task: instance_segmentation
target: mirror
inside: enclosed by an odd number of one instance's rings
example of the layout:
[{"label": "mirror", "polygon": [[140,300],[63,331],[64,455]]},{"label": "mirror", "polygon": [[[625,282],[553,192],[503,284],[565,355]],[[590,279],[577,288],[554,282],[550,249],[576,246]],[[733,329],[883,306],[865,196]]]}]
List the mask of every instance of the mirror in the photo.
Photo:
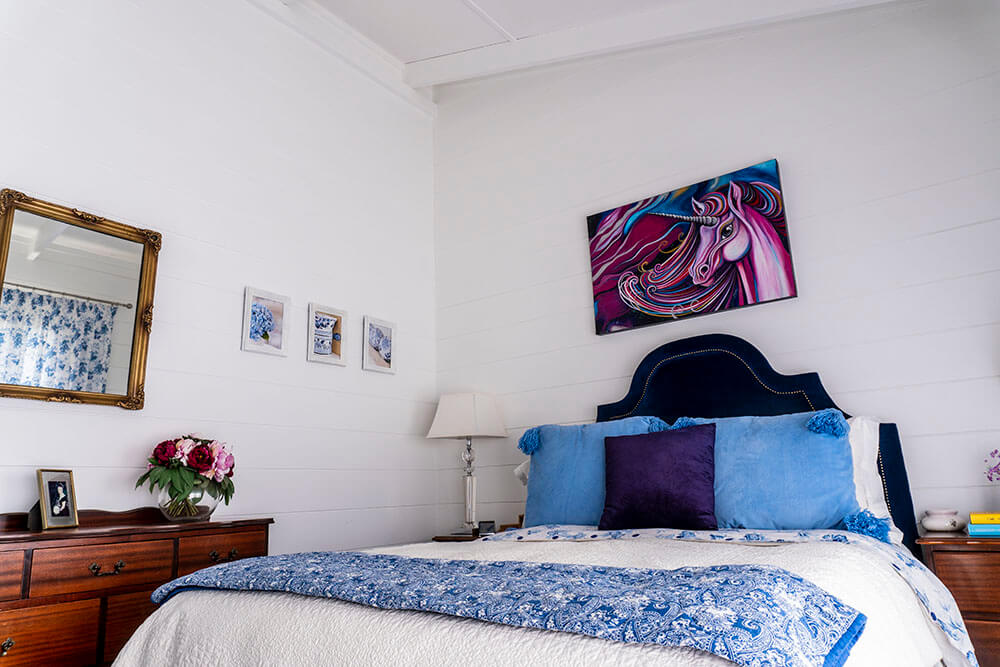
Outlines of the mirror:
[{"label": "mirror", "polygon": [[0,194],[0,396],[31,398],[62,402],[107,404],[129,409],[141,409],[144,401],[144,380],[148,337],[151,327],[156,260],[161,241],[159,233],[132,227],[74,209],[38,200],[5,188]]}]

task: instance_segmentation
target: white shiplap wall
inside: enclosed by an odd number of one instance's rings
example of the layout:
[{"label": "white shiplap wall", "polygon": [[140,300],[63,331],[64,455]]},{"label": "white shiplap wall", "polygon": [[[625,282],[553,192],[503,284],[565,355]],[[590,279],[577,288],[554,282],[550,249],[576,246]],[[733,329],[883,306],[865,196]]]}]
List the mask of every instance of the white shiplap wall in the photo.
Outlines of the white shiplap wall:
[{"label": "white shiplap wall", "polygon": [[[432,118],[242,0],[193,3],[97,1],[80,3],[34,0],[0,5],[0,53],[6,93],[0,108],[0,128],[4,128],[0,184],[164,234],[158,274],[144,411],[133,413],[106,407],[54,405],[14,399],[0,400],[0,511],[24,511],[33,503],[35,467],[74,468],[81,506],[121,510],[150,503],[148,493],[131,489],[152,444],[189,430],[227,440],[236,447],[236,498],[219,516],[274,515],[273,551],[345,547],[423,539],[437,531],[438,502],[459,502],[437,490],[439,449],[424,439],[435,401]],[[247,284],[291,296],[289,357],[281,359],[239,351],[243,288]],[[306,304],[311,300],[346,308],[350,314],[347,369],[305,362]],[[397,321],[397,376],[361,372],[361,317],[365,312]]]},{"label": "white shiplap wall", "polygon": [[[849,411],[899,423],[917,511],[933,506],[1000,509],[1000,488],[990,488],[983,476],[982,456],[1000,443],[1000,257],[1000,13],[1000,4],[941,0],[813,19],[715,38],[446,87],[437,91],[436,164],[436,227],[439,383],[442,390],[470,388],[500,393],[512,435],[506,443],[481,446],[483,514],[511,519],[524,497],[509,471],[522,460],[513,443],[524,428],[541,423],[590,421],[597,405],[623,397],[632,370],[647,351],[666,341],[709,332],[733,333],[754,342],[783,373],[817,370],[837,402]],[[800,298],[598,338],[594,331],[585,215],[771,158],[780,162]]]}]

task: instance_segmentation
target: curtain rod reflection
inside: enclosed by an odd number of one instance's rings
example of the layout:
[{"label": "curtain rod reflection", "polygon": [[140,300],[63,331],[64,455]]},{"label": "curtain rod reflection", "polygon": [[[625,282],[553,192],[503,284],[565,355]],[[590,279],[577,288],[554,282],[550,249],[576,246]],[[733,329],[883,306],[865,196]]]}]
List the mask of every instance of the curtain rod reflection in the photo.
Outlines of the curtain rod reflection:
[{"label": "curtain rod reflection", "polygon": [[133,304],[113,301],[90,297],[83,295],[53,290],[27,285],[10,282],[4,282],[3,285],[40,292],[70,297],[93,302],[102,303],[132,309]]}]

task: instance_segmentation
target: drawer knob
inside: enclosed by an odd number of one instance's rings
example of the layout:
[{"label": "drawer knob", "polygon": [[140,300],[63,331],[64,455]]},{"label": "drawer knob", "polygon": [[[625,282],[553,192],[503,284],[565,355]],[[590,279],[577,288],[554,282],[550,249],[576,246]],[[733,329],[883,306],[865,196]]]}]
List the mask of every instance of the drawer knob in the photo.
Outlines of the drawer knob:
[{"label": "drawer knob", "polygon": [[216,550],[212,550],[209,554],[209,560],[213,563],[218,563],[236,560],[238,557],[238,549],[232,548],[227,557],[220,557],[220,554]]},{"label": "drawer knob", "polygon": [[109,572],[101,572],[102,566],[94,561],[88,568],[94,577],[113,576],[118,575],[125,568],[126,564],[123,560],[117,560],[113,566],[113,571]]},{"label": "drawer knob", "polygon": [[11,649],[15,646],[15,641],[11,638],[7,637],[0,645],[0,657],[6,656]]}]

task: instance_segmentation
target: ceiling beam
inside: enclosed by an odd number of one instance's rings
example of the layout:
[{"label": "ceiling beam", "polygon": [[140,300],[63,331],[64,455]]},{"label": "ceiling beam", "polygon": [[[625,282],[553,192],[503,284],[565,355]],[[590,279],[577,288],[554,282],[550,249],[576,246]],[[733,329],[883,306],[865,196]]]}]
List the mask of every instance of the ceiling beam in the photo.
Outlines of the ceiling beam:
[{"label": "ceiling beam", "polygon": [[753,2],[745,0],[676,0],[659,9],[631,14],[581,26],[410,63],[404,67],[404,80],[416,89],[629,49],[724,33],[784,21],[892,3],[901,0],[772,0]]},{"label": "ceiling beam", "polygon": [[250,4],[303,37],[319,48],[370,79],[397,97],[431,117],[436,116],[436,106],[430,98],[407,84],[403,79],[404,69],[400,61],[320,5],[316,0],[245,0]]}]

